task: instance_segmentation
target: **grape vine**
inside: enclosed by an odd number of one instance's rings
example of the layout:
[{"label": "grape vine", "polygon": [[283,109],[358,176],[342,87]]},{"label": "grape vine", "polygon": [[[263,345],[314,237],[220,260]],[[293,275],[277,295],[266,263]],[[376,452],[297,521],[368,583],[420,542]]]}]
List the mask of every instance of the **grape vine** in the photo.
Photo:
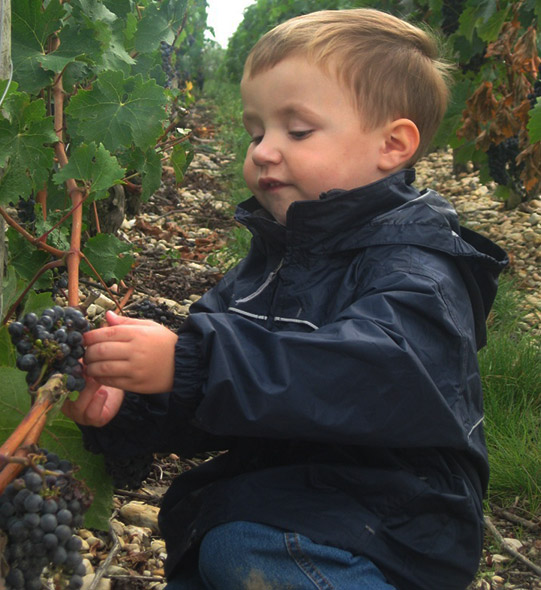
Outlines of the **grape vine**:
[{"label": "grape vine", "polygon": [[[172,166],[180,183],[193,151],[181,117],[190,101],[190,58],[194,60],[205,30],[206,0],[140,0],[136,3],[111,0],[19,0],[11,3],[11,39],[12,77],[0,82],[2,105],[0,116],[0,215],[8,226],[6,268],[0,274],[0,378],[4,387],[0,408],[0,426],[6,435],[0,446],[0,527],[8,541],[3,556],[10,568],[0,572],[9,588],[38,588],[40,574],[55,577],[55,587],[79,588],[83,571],[76,557],[77,543],[70,531],[81,525],[84,512],[87,525],[106,529],[112,501],[112,485],[102,458],[85,451],[78,427],[57,411],[67,396],[84,388],[82,334],[90,327],[80,307],[81,279],[100,284],[121,311],[131,295],[130,286],[123,283],[135,262],[130,245],[116,235],[116,228],[103,231],[107,201],[118,209],[120,221],[131,202],[147,200],[160,185],[163,163]],[[172,47],[176,62],[170,71],[164,71],[160,47]],[[67,457],[81,469],[68,469],[62,461],[55,466],[52,453]],[[83,480],[95,496],[91,506],[84,490]],[[193,76],[199,76],[200,64],[196,64]],[[50,452],[36,449],[44,445]]]}]

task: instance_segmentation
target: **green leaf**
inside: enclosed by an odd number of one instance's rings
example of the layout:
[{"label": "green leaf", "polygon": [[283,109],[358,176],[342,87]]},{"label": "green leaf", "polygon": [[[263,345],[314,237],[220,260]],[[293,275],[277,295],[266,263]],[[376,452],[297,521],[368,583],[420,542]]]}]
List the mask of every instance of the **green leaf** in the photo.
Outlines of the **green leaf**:
[{"label": "green leaf", "polygon": [[14,303],[19,295],[24,289],[25,286],[23,281],[18,277],[13,266],[9,265],[7,267],[6,273],[3,279],[2,298],[2,321],[3,321],[7,312]]},{"label": "green leaf", "polygon": [[30,406],[30,398],[28,392],[28,387],[25,380],[25,373],[17,369],[10,367],[0,367],[0,381],[2,384],[2,394],[0,397],[0,443],[5,442],[27,412]]},{"label": "green leaf", "polygon": [[[126,253],[130,251],[130,246],[112,235],[106,234],[98,234],[87,241],[83,252],[94,268],[105,281],[122,279],[130,270],[134,262],[134,257]],[[90,276],[95,277],[95,274],[84,259],[81,264],[81,269]]]},{"label": "green leaf", "polygon": [[58,0],[51,0],[43,10],[42,2],[34,0],[18,0],[12,3],[12,58],[14,66],[14,79],[18,81],[22,89],[36,95],[40,90],[52,82],[52,74],[44,70],[41,64],[47,53],[49,37],[61,27],[61,20],[66,12]]},{"label": "green leaf", "polygon": [[0,327],[0,367],[15,367],[16,357],[15,350],[12,344],[10,335],[9,334],[7,326],[4,325]]},{"label": "green leaf", "polygon": [[193,158],[194,154],[193,146],[189,144],[176,145],[173,149],[170,160],[175,172],[175,175],[177,183],[182,183],[186,171]]},{"label": "green leaf", "polygon": [[534,108],[530,112],[530,116],[527,127],[531,144],[541,141],[541,99],[537,97],[537,102]]},{"label": "green leaf", "polygon": [[[27,284],[30,281],[50,258],[49,254],[32,246],[28,241],[12,228],[8,228],[7,233],[9,247],[8,252],[10,257],[9,262],[13,267],[19,276],[24,279]],[[39,288],[43,289],[48,288],[51,284],[52,275],[51,271],[47,271],[34,283],[33,288]]]},{"label": "green leaf", "polygon": [[79,8],[84,15],[91,21],[102,21],[110,26],[118,19],[117,15],[108,8],[101,0],[71,0],[72,6]]},{"label": "green leaf", "polygon": [[107,198],[109,188],[116,184],[120,184],[124,176],[125,171],[118,163],[117,159],[108,152],[102,144],[97,145],[93,142],[88,145],[84,144],[79,145],[73,152],[70,157],[69,163],[53,176],[54,183],[60,184],[71,178],[84,182],[90,193],[96,199]]},{"label": "green leaf", "polygon": [[26,197],[32,188],[41,188],[46,180],[49,170],[53,163],[54,150],[46,144],[54,143],[57,139],[53,126],[53,117],[46,117],[45,106],[43,100],[30,101],[30,97],[26,94],[18,92],[9,92],[4,104],[4,111],[6,118],[0,120],[0,166],[4,167],[5,176],[0,183],[0,204],[6,204],[20,196]]},{"label": "green leaf", "polygon": [[142,53],[149,53],[157,49],[162,41],[171,44],[174,40],[174,33],[169,24],[165,10],[161,10],[156,3],[146,7],[140,21],[134,38],[136,51]]},{"label": "green leaf", "polygon": [[[74,423],[60,414],[52,423],[46,426],[40,438],[40,446],[58,454],[60,457],[68,459],[81,468],[76,474],[77,478],[85,482],[94,494],[94,502],[85,516],[85,524],[92,527],[107,530],[109,517],[111,513],[113,488],[109,477],[105,471],[103,458],[92,454],[86,451],[83,446],[81,433]],[[0,442],[4,442],[15,429],[28,411],[30,406],[30,400],[24,372],[14,368],[0,367],[0,381],[2,385],[2,394],[0,398]]]},{"label": "green leaf", "polygon": [[82,60],[88,63],[92,63],[96,60],[94,56],[99,56],[101,52],[100,44],[94,37],[91,29],[79,26],[65,26],[59,33],[60,44],[58,48],[53,52],[41,58],[40,62],[43,67],[56,73],[61,73],[69,64],[78,60]]},{"label": "green leaf", "polygon": [[91,90],[80,90],[71,100],[65,112],[69,115],[71,125],[78,135],[89,142],[101,142],[112,153],[127,146],[134,144],[145,151],[154,144],[162,132],[162,123],[166,117],[164,108],[166,101],[164,90],[152,80],[144,81],[141,75],[125,78],[122,71],[106,71],[101,73]]},{"label": "green leaf", "polygon": [[32,312],[40,316],[42,312],[46,309],[51,307],[54,303],[52,296],[50,292],[37,293],[31,290],[28,294],[25,303],[23,310],[21,314],[21,317],[28,313]]},{"label": "green leaf", "polygon": [[102,455],[95,455],[85,450],[79,428],[70,420],[60,414],[44,429],[40,441],[40,445],[48,450],[57,453],[60,457],[69,459],[72,463],[80,468],[76,473],[76,477],[85,483],[93,494],[93,503],[85,515],[85,526],[108,531],[110,517],[112,512],[113,488],[111,480],[106,472]]},{"label": "green leaf", "polygon": [[[123,23],[118,16],[100,1],[96,0],[76,0],[72,3],[74,17],[86,27],[82,36],[94,38],[99,47],[98,53],[102,57],[95,62],[99,62],[99,70],[118,70],[127,71],[129,65],[136,62],[127,52],[122,39],[122,29]],[[91,55],[92,51],[86,51]]]},{"label": "green leaf", "polygon": [[489,17],[486,21],[477,23],[477,32],[479,36],[483,41],[490,42],[497,39],[503,25],[507,19],[510,11],[510,5],[505,8],[497,11]]},{"label": "green leaf", "polygon": [[145,154],[145,158],[142,170],[142,191],[141,196],[142,200],[146,202],[159,187],[161,183],[162,167],[160,154],[159,154],[153,149],[149,149]]}]

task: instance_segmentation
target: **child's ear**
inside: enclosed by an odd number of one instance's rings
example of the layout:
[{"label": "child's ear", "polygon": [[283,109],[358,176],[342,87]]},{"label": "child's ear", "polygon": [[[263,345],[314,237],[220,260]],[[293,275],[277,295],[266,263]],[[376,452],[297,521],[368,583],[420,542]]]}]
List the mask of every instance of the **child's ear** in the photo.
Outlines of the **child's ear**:
[{"label": "child's ear", "polygon": [[405,118],[401,118],[391,122],[384,128],[385,138],[385,143],[382,151],[380,157],[379,165],[380,169],[387,172],[399,168],[412,158],[416,151],[419,145],[420,137],[418,129],[414,122]]}]

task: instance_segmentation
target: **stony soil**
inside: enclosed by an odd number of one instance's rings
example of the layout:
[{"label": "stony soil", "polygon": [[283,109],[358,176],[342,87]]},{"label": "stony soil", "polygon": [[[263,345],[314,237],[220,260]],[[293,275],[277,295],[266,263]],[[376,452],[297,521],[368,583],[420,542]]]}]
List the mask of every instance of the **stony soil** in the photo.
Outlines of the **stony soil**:
[{"label": "stony soil", "polygon": [[[137,268],[127,282],[135,291],[125,310],[136,316],[140,299],[149,298],[164,305],[164,321],[173,328],[178,326],[193,301],[220,279],[221,271],[208,263],[208,256],[223,246],[233,225],[230,206],[222,200],[225,192],[221,171],[227,158],[213,142],[210,123],[204,120],[194,121],[194,134],[200,137],[198,153],[190,168],[183,187],[175,187],[171,174],[166,170],[161,188],[136,218],[124,221],[120,235],[139,248]],[[170,482],[178,473],[191,468],[208,457],[185,461],[174,455],[156,458],[152,473],[139,491],[117,492],[115,499],[116,508],[109,533],[82,530],[88,575],[85,579],[85,590],[160,590],[164,588],[163,569],[165,548],[157,530],[156,516],[160,499]],[[513,210],[506,210],[504,205],[491,197],[491,190],[481,185],[474,171],[454,175],[451,153],[436,152],[418,164],[418,185],[435,187],[455,205],[464,224],[489,236],[508,251],[511,261],[510,269],[525,295],[523,327],[539,335],[541,311],[541,199]],[[515,506],[491,507],[491,522],[506,541],[503,546],[492,533],[488,533],[479,576],[469,590],[496,590],[505,589],[526,590],[541,589],[541,516],[523,513],[518,497]],[[108,306],[107,299],[91,290],[87,301],[89,315],[100,314]],[[509,548],[514,549],[522,558],[510,555]],[[523,557],[535,565],[524,563]]]}]

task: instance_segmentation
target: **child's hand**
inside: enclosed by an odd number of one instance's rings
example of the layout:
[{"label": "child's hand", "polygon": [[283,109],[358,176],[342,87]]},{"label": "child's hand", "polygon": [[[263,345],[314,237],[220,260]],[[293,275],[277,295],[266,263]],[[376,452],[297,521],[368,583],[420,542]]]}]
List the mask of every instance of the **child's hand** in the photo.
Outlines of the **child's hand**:
[{"label": "child's hand", "polygon": [[87,348],[84,359],[87,374],[101,384],[139,393],[160,393],[170,391],[173,386],[175,345],[177,341],[177,335],[167,328],[153,321],[125,318],[108,311],[106,315],[108,327],[92,330],[84,334],[84,343]]},{"label": "child's hand", "polygon": [[62,411],[65,415],[81,425],[101,427],[108,423],[118,412],[124,397],[124,391],[116,388],[101,385],[92,379],[87,377],[87,382],[86,386],[79,394],[78,398],[74,401],[66,400],[62,407]]}]

